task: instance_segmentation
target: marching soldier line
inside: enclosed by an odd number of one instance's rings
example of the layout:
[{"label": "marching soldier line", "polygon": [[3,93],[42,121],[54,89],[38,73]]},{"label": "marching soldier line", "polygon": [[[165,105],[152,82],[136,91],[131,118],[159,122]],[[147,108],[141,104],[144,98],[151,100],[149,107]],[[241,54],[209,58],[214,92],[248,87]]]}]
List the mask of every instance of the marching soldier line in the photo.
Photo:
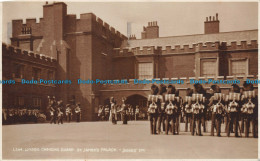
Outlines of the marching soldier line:
[{"label": "marching soldier line", "polygon": [[[216,85],[212,85],[209,93],[208,94],[201,84],[195,84],[193,89],[188,88],[186,91],[186,96],[183,98],[179,96],[179,91],[172,85],[165,86],[163,83],[158,86],[153,84],[151,87],[151,93],[148,97],[147,105],[148,109],[147,113],[150,124],[150,134],[169,134],[178,135],[180,131],[180,122],[185,122],[185,133],[189,129],[192,135],[202,136],[207,130],[207,124],[210,123],[210,132],[211,136],[221,136],[221,126],[224,122],[226,136],[230,136],[230,133],[234,133],[236,137],[241,137],[243,132],[245,137],[249,137],[250,127],[252,130],[252,136],[256,138],[258,137],[258,98],[253,88],[253,85],[244,83],[242,89],[236,84],[232,85],[228,95],[221,93],[220,87]],[[139,106],[134,107],[131,105],[126,103],[126,98],[122,97],[122,104],[118,105],[113,97],[110,98],[110,105],[99,106],[98,113],[98,117],[100,121],[106,121],[111,120],[114,125],[119,120],[123,121],[123,124],[127,124],[127,120],[137,120],[145,118],[145,114],[140,110]],[[47,109],[49,112],[50,124],[63,124],[63,119],[70,123],[73,119],[80,123],[81,115],[80,103],[75,104],[75,102],[64,106],[62,101],[56,101],[54,97],[48,97],[49,101],[49,105]],[[3,109],[2,112],[3,124],[9,124],[33,122],[43,122],[46,120],[46,116],[37,109],[27,109]]]},{"label": "marching soldier line", "polygon": [[[194,84],[194,90],[188,88],[186,91],[186,95],[184,99],[179,96],[179,92],[174,86],[170,85],[166,88],[162,83],[158,88],[155,84],[151,86],[151,95],[148,96],[148,110],[151,134],[162,134],[161,129],[161,125],[163,125],[163,130],[166,135],[170,132],[175,135],[179,135],[180,128],[179,126],[181,111],[183,111],[186,118],[185,121],[185,131],[187,132],[189,122],[191,135],[195,135],[203,136],[201,128],[203,127],[203,132],[206,132],[206,128],[207,120],[211,119],[211,136],[215,135],[214,128],[217,132],[216,135],[220,137],[222,120],[225,120],[225,131],[229,137],[231,132],[235,132],[235,137],[241,137],[243,132],[244,132],[245,137],[249,137],[249,130],[251,125],[253,137],[257,138],[258,124],[258,98],[253,88],[253,85],[244,83],[242,90],[237,84],[233,84],[228,95],[222,94],[219,86],[213,84],[209,93],[206,92],[201,84]],[[239,121],[242,123],[240,127]]]},{"label": "marching soldier line", "polygon": [[[201,84],[195,84],[193,89],[188,88],[186,91],[186,96],[183,98],[179,96],[179,91],[172,84],[167,87],[162,83],[159,87],[153,84],[151,87],[151,93],[148,97],[147,108],[148,119],[150,122],[150,130],[151,134],[169,134],[178,135],[180,131],[180,122],[185,122],[185,132],[188,132],[188,128],[190,129],[191,135],[203,136],[203,132],[207,132],[207,124],[210,123],[210,132],[211,136],[221,136],[221,125],[224,124],[225,128],[225,134],[229,137],[230,133],[234,133],[236,137],[242,137],[243,132],[245,137],[249,137],[250,127],[252,130],[252,136],[256,138],[258,137],[258,98],[253,88],[253,85],[244,83],[242,89],[236,84],[232,85],[228,95],[221,93],[220,87],[216,85],[212,85],[209,93],[208,94]],[[101,120],[111,120],[113,124],[117,124],[120,115],[124,125],[127,124],[127,118],[136,119],[140,112],[139,108],[137,107],[135,112],[131,105],[125,105],[126,98],[122,97],[122,105],[117,105],[115,100],[112,96],[110,99],[110,108],[108,105],[104,106],[100,106],[98,115]]]}]

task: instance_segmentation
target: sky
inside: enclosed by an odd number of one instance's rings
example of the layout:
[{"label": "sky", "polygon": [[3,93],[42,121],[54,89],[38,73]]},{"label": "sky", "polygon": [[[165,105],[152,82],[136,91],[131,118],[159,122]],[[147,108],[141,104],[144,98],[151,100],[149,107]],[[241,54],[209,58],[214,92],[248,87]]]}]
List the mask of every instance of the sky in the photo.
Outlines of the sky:
[{"label": "sky", "polygon": [[[131,33],[136,35],[136,37],[140,39],[143,26],[147,26],[149,21],[156,21],[159,26],[159,31],[160,37],[197,34],[203,34],[204,30],[204,22],[208,16],[215,16],[218,12],[220,23],[220,32],[224,32],[245,30],[258,29],[258,4],[255,2],[105,2],[65,2],[67,5],[67,10],[68,14],[76,14],[78,19],[81,15],[79,14],[92,12],[98,17],[123,34],[127,36],[127,22],[131,22]],[[11,29],[11,21],[14,19],[23,19],[25,24],[25,18],[36,18],[38,23],[43,14],[43,10],[42,6],[45,4],[45,0],[40,2],[3,2],[2,22],[3,42],[10,43]],[[49,4],[53,2],[49,0]]]}]

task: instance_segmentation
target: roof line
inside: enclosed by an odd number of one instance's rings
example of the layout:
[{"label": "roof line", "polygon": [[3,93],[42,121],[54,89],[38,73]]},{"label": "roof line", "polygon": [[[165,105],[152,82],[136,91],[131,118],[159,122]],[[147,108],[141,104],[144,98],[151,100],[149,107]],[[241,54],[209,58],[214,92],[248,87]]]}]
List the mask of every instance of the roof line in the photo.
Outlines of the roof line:
[{"label": "roof line", "polygon": [[[258,29],[254,29],[250,30],[244,30],[236,31],[222,32],[217,33],[205,34],[198,34],[188,35],[184,35],[170,36],[161,37],[155,38],[141,39],[136,39],[132,41],[141,40],[147,40],[151,39],[149,40],[154,39],[166,38],[177,37],[181,37],[192,36],[205,35],[220,34],[230,33],[241,32],[254,31],[258,31]],[[130,41],[132,40],[127,40]]]}]

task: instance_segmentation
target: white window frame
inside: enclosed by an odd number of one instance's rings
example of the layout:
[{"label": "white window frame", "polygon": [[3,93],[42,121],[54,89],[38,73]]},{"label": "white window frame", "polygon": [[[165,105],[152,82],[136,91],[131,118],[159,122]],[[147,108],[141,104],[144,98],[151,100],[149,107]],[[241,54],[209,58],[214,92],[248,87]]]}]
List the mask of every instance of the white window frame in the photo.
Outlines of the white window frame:
[{"label": "white window frame", "polygon": [[246,71],[245,75],[240,75],[243,76],[248,76],[249,74],[249,59],[247,58],[229,58],[229,66],[228,64],[229,70],[229,76],[233,76],[232,73],[232,65],[231,64],[233,60],[233,62],[236,61],[240,61],[244,60],[246,63]]},{"label": "white window frame", "polygon": [[206,61],[215,61],[216,63],[216,65],[215,70],[216,68],[215,72],[216,70],[214,78],[215,77],[217,77],[219,73],[219,59],[216,57],[207,57],[205,58],[200,58],[200,70],[199,68],[200,72],[200,77],[206,77],[201,74],[203,74],[202,71],[202,65],[203,63],[201,62]]},{"label": "white window frame", "polygon": [[146,78],[149,79],[153,79],[154,77],[154,63],[152,62],[138,62],[137,65],[137,75],[138,79],[141,79],[139,73],[139,65],[142,64],[143,64],[147,63],[148,65],[148,63],[151,64],[152,64],[152,73],[151,78]]}]

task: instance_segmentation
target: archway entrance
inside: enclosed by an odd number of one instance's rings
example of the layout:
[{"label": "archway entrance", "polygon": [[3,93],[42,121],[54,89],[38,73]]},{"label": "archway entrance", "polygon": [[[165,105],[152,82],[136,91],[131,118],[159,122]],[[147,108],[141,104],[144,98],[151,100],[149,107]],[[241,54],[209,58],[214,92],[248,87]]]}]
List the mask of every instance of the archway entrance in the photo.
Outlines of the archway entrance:
[{"label": "archway entrance", "polygon": [[148,111],[147,102],[147,98],[141,95],[135,94],[133,95],[132,95],[128,97],[127,98],[125,103],[128,104],[132,105],[132,106],[134,109],[134,111],[137,105],[138,105],[140,110],[140,114],[141,112],[144,116],[144,118],[147,118],[147,109]]}]

